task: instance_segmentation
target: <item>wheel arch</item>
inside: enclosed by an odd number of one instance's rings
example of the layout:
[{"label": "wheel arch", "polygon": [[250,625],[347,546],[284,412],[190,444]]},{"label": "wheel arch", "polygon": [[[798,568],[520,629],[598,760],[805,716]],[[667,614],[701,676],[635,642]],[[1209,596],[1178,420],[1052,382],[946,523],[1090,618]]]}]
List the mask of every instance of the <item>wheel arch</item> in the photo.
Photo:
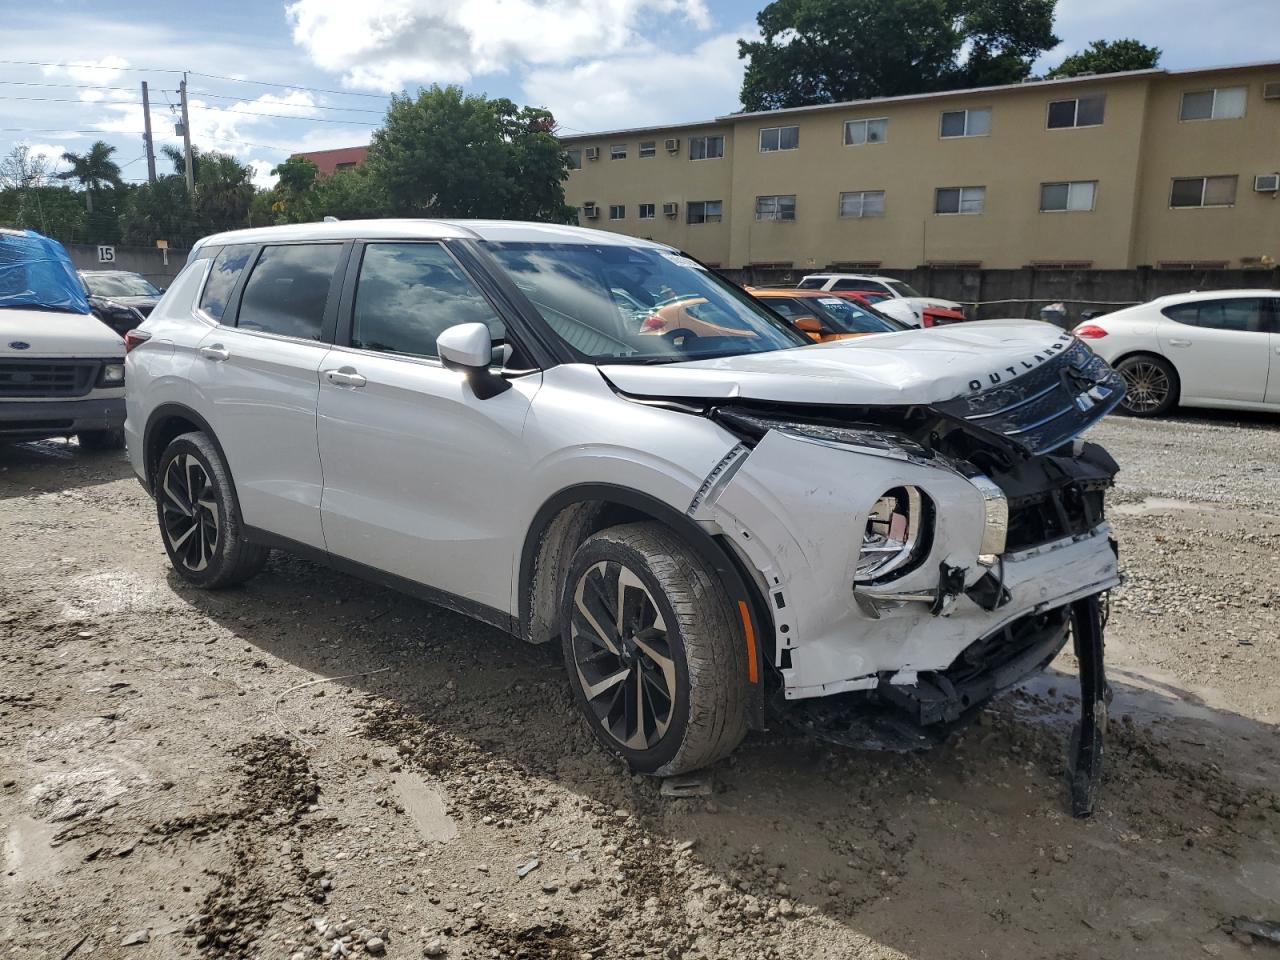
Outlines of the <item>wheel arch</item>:
[{"label": "wheel arch", "polygon": [[532,643],[547,643],[557,636],[558,609],[573,552],[589,535],[622,522],[649,521],[660,523],[675,533],[714,573],[741,613],[745,612],[743,629],[749,664],[750,720],[753,727],[763,726],[763,667],[775,640],[771,614],[755,581],[736,553],[685,514],[648,493],[613,484],[595,483],[570,486],[550,497],[535,514],[525,536],[519,560],[518,601],[518,626],[520,638]]},{"label": "wheel arch", "polygon": [[143,433],[143,462],[146,489],[154,494],[155,473],[164,450],[174,438],[188,432],[200,432],[206,435],[217,451],[232,482],[232,495],[236,497],[234,474],[217,435],[207,421],[196,411],[185,405],[177,403],[167,403],[159,406],[149,414]]},{"label": "wheel arch", "polygon": [[1181,394],[1181,384],[1182,374],[1175,360],[1164,354],[1148,348],[1135,347],[1118,355],[1109,365],[1118,370],[1121,363],[1127,360],[1137,357],[1149,357],[1160,360],[1169,365],[1174,374],[1173,392],[1175,405],[1179,402]]}]

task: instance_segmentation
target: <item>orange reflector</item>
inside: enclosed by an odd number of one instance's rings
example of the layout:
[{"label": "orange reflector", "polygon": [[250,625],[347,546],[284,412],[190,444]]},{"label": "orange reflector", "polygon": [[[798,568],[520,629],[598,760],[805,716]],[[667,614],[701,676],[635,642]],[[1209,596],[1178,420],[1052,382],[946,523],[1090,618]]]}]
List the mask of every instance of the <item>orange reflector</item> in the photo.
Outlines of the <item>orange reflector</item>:
[{"label": "orange reflector", "polygon": [[754,684],[759,682],[756,641],[755,635],[748,607],[745,601],[739,600],[738,604],[745,633],[748,658],[748,678],[750,683]]}]

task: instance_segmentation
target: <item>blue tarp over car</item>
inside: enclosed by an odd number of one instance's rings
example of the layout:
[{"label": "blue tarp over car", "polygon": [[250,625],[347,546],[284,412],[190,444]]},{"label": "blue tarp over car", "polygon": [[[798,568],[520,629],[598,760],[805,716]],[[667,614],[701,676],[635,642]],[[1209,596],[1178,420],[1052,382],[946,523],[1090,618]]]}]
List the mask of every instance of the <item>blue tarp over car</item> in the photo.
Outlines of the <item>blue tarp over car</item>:
[{"label": "blue tarp over car", "polygon": [[0,229],[0,307],[44,308],[84,314],[92,312],[81,281],[64,247],[58,242],[30,230],[20,231]]}]

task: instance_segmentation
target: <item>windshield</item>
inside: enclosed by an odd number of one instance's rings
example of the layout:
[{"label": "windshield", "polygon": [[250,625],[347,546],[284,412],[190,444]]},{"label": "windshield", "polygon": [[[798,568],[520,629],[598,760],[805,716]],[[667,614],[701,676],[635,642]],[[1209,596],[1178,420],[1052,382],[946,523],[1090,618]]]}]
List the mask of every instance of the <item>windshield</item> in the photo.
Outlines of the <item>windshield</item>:
[{"label": "windshield", "polygon": [[909,297],[918,298],[923,296],[910,285],[904,282],[895,280],[893,281],[885,281],[886,285],[892,289],[898,294],[903,297]]},{"label": "windshield", "polygon": [[773,351],[812,342],[756,305],[745,293],[684,256],[656,248],[603,245],[510,242],[485,245],[536,308],[551,330],[577,354],[590,361],[655,363]]},{"label": "windshield", "polygon": [[804,300],[806,306],[811,305],[821,318],[833,331],[843,333],[873,333],[894,332],[900,328],[889,323],[886,319],[859,305],[852,301],[836,297],[817,297]]},{"label": "windshield", "polygon": [[141,276],[128,274],[86,274],[84,279],[89,291],[92,295],[107,297],[130,296],[160,296],[160,291]]}]

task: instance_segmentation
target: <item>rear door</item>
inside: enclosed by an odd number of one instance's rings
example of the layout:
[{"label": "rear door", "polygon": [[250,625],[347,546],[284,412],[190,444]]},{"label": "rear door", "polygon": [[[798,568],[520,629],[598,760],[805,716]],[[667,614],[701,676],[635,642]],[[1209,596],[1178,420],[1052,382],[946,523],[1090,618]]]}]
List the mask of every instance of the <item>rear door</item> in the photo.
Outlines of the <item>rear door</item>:
[{"label": "rear door", "polygon": [[1267,403],[1280,406],[1280,297],[1265,297],[1269,311],[1269,336],[1270,348],[1269,365],[1269,374],[1265,399]]},{"label": "rear door", "polygon": [[[221,323],[202,339],[192,366],[191,383],[198,394],[197,407],[209,421],[228,461],[246,524],[315,548],[324,549],[320,512],[322,486],[316,432],[320,364],[330,349],[339,285],[335,282],[351,245],[337,242],[268,245],[242,253],[248,265],[230,290],[218,291]],[[215,305],[201,302],[206,313]],[[219,276],[216,261],[211,277]]]},{"label": "rear door", "polygon": [[479,401],[461,373],[445,369],[437,357],[436,336],[456,323],[481,322],[489,326],[499,357],[504,353],[505,326],[493,303],[442,242],[370,242],[355,250],[344,287],[337,342],[321,370],[318,432],[325,484],[322,515],[326,542],[332,554],[506,613],[511,610],[513,559],[523,541],[528,518],[520,514],[519,484],[531,465],[521,438],[530,403],[542,380],[539,371],[511,377],[512,389]]},{"label": "rear door", "polygon": [[1272,353],[1268,297],[1222,297],[1168,306],[1161,311],[1167,320],[1157,327],[1161,351],[1176,366],[1181,382],[1181,396],[1184,401],[1228,401],[1261,403],[1266,395],[1270,360]]}]

